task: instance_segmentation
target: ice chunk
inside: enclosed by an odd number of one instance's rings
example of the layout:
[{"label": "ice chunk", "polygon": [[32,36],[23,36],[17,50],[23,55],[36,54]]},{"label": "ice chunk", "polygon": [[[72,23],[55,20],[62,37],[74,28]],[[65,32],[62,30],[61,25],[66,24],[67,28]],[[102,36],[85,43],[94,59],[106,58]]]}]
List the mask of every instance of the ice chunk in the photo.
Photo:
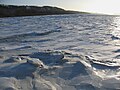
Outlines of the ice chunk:
[{"label": "ice chunk", "polygon": [[43,67],[43,65],[44,67],[43,62],[36,58],[30,58],[26,61],[29,63],[35,66],[39,67]]},{"label": "ice chunk", "polygon": [[4,63],[8,63],[19,62],[22,60],[21,57],[17,56],[12,56],[12,57],[8,59],[5,61],[4,62]]},{"label": "ice chunk", "polygon": [[64,57],[64,55],[60,52],[54,52],[50,51],[52,52],[37,52],[30,55],[31,58],[38,58],[44,62],[42,63],[49,64],[53,63],[57,63],[61,62],[61,61]]}]

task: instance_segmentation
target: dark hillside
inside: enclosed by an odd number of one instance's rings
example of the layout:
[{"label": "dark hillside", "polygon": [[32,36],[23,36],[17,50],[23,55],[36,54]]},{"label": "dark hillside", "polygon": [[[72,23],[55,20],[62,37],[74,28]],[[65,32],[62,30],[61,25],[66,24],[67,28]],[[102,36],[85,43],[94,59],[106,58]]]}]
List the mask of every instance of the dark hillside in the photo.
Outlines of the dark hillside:
[{"label": "dark hillside", "polygon": [[41,7],[33,6],[21,6],[7,5],[0,5],[0,17],[8,17],[23,16],[30,16],[43,15],[47,15],[62,14],[72,14],[79,13],[81,12],[73,11],[68,11],[57,7],[45,6]]}]

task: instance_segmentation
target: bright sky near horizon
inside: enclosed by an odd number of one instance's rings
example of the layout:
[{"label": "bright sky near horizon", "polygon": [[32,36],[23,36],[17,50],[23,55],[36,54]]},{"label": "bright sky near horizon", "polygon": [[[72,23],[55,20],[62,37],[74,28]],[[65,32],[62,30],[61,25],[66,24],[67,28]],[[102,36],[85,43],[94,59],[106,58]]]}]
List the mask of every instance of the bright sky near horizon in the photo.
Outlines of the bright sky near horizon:
[{"label": "bright sky near horizon", "polygon": [[120,0],[0,0],[0,4],[4,4],[19,5],[32,5],[43,6],[47,5],[52,6],[56,6],[69,10],[85,11],[90,12],[98,13],[113,14],[120,14]]}]

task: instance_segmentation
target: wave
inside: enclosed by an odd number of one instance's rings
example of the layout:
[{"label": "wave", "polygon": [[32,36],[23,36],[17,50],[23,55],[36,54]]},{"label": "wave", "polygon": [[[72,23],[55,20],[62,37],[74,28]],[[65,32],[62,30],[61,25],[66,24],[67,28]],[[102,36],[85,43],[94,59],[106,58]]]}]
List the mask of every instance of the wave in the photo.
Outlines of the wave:
[{"label": "wave", "polygon": [[51,39],[46,39],[42,40],[26,40],[22,41],[23,43],[36,42],[45,42],[53,40]]},{"label": "wave", "polygon": [[43,36],[48,35],[55,32],[59,32],[61,31],[57,31],[53,30],[55,31],[49,31],[41,33],[35,32],[28,33],[16,35],[4,37],[2,38],[0,38],[0,43],[12,42],[16,42],[23,41],[23,39],[28,38],[39,36]]}]

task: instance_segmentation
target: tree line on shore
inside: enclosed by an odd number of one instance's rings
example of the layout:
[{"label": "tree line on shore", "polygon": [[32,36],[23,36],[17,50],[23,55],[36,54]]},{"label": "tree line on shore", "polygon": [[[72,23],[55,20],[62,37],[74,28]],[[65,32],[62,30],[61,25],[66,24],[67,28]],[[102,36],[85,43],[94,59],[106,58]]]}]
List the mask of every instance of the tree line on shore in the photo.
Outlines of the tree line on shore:
[{"label": "tree line on shore", "polygon": [[65,10],[57,7],[45,6],[41,7],[35,6],[22,6],[8,5],[1,5],[0,3],[0,17],[8,17],[23,16],[32,16],[43,15],[47,15],[62,14],[73,14],[77,13],[88,14],[85,12],[71,11]]}]

